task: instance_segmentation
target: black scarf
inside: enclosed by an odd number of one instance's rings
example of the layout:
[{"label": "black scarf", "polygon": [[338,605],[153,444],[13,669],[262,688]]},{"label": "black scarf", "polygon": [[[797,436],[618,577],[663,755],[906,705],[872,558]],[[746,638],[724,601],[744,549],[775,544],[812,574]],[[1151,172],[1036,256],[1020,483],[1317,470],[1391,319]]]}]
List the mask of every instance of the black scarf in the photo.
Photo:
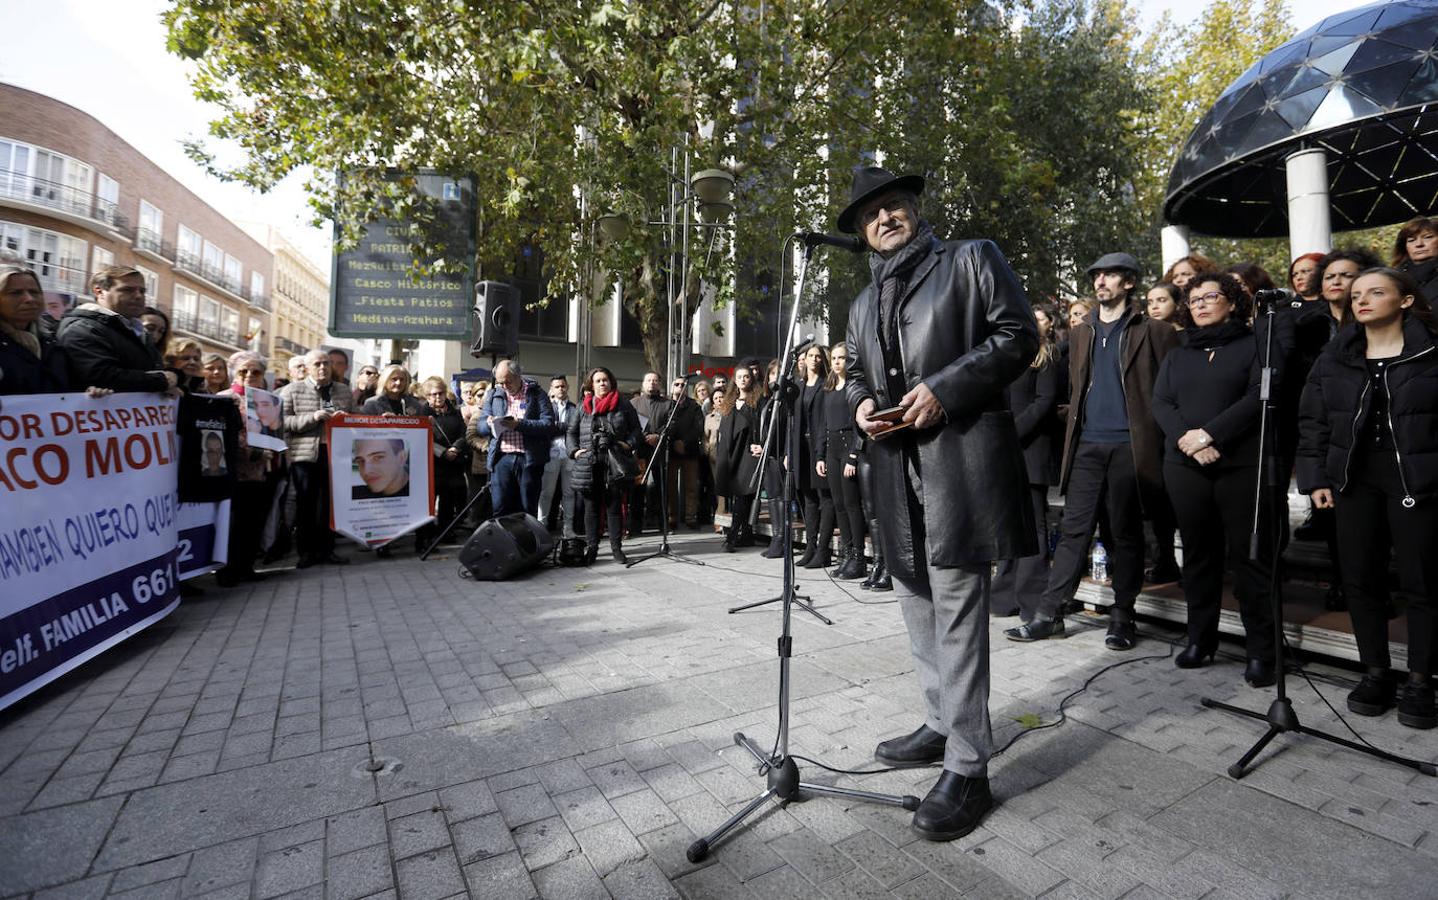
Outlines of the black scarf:
[{"label": "black scarf", "polygon": [[885,258],[876,253],[870,254],[869,261],[878,301],[880,347],[882,351],[890,402],[897,402],[907,391],[897,333],[897,309],[907,287],[910,275],[918,265],[932,250],[934,235],[930,224],[921,220],[913,238],[889,258]]}]

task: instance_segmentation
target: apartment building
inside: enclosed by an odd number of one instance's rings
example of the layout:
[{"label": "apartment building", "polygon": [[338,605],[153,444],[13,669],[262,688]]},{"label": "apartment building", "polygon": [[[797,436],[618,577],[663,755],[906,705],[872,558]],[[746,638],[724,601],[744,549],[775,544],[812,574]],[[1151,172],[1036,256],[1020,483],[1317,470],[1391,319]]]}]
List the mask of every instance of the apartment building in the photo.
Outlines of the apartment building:
[{"label": "apartment building", "polygon": [[174,337],[194,338],[207,351],[228,355],[240,349],[269,350],[274,263],[272,252],[85,111],[38,93],[0,82],[0,247],[29,261],[40,277],[52,315],[89,298],[87,283],[92,271],[109,264],[133,265],[146,277],[150,303],[170,314]]},{"label": "apartment building", "polygon": [[274,277],[271,340],[267,350],[271,371],[280,374],[285,372],[289,359],[325,344],[330,289],[328,273],[322,270],[301,251],[274,229],[270,229],[268,245],[273,255]]}]

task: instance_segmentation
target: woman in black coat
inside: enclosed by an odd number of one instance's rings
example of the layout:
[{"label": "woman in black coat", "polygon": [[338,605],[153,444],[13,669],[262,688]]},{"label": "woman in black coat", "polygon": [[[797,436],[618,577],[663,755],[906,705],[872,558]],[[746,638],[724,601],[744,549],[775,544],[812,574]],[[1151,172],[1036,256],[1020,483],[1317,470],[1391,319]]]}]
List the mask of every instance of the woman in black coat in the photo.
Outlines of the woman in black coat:
[{"label": "woman in black coat", "polygon": [[755,496],[754,481],[763,450],[758,425],[760,418],[757,402],[758,394],[752,371],[747,367],[739,366],[726,390],[723,419],[720,425],[716,456],[717,464],[715,475],[716,490],[729,498],[731,524],[725,535],[724,550],[733,553],[738,547],[753,546],[754,540],[749,518]]},{"label": "woman in black coat", "polygon": [[818,451],[825,429],[823,418],[823,396],[828,367],[827,355],[823,347],[814,345],[800,357],[798,370],[802,383],[794,426],[790,431],[795,437],[785,463],[794,467],[795,493],[801,504],[805,533],[806,550],[796,564],[801,567],[815,569],[827,568],[831,560],[831,544],[835,523],[834,505],[827,481],[818,473],[817,464],[821,458]]},{"label": "woman in black coat", "polygon": [[601,366],[592,369],[585,380],[580,415],[574,419],[567,434],[567,451],[573,462],[571,485],[576,496],[583,495],[586,544],[585,564],[592,564],[597,556],[600,510],[605,510],[613,560],[620,564],[628,564],[623,549],[623,500],[633,485],[637,466],[633,450],[643,441],[643,428],[634,407],[620,394],[615,377],[609,369]]},{"label": "woman in black coat", "polygon": [[1058,480],[1058,454],[1054,436],[1060,423],[1055,415],[1063,381],[1057,358],[1058,351],[1053,336],[1053,314],[1045,306],[1035,306],[1034,313],[1040,340],[1040,348],[1032,364],[1008,387],[1008,401],[1023,452],[1028,478],[1029,498],[1034,512],[1038,546],[1037,555],[1000,561],[991,588],[991,613],[996,616],[1021,615],[1024,621],[1031,621],[1035,612],[1034,606],[1047,588],[1050,560],[1047,515],[1049,486]]},{"label": "woman in black coat", "polygon": [[857,476],[857,465],[862,447],[862,433],[857,429],[844,392],[848,354],[846,345],[841,341],[831,348],[831,367],[820,402],[820,425],[815,450],[817,475],[827,480],[834,518],[838,524],[843,554],[840,567],[829,574],[842,581],[862,578],[868,573],[864,557],[866,523]]},{"label": "woman in black coat", "polygon": [[0,266],[0,395],[14,395],[65,392],[69,387],[70,381],[63,352],[50,334],[39,326],[44,303],[44,295],[37,276],[33,271],[17,266]]},{"label": "woman in black coat", "polygon": [[[1324,351],[1309,374],[1299,409],[1298,489],[1310,494],[1315,508],[1335,510],[1338,550],[1356,644],[1367,673],[1347,699],[1349,709],[1362,715],[1379,716],[1397,701],[1400,724],[1425,729],[1438,725],[1432,681],[1434,643],[1438,636],[1438,553],[1434,553],[1434,535],[1438,533],[1438,326],[1420,286],[1410,274],[1387,267],[1363,271],[1351,284],[1351,311],[1356,323],[1344,327]],[[1381,588],[1386,583],[1390,554],[1395,557],[1408,620],[1408,677],[1400,698],[1389,661],[1387,606]]]},{"label": "woman in black coat", "polygon": [[1258,467],[1261,361],[1253,330],[1246,324],[1252,303],[1238,281],[1230,275],[1204,273],[1188,284],[1188,300],[1192,326],[1183,333],[1183,344],[1169,353],[1160,367],[1153,394],[1153,414],[1164,434],[1164,483],[1178,520],[1184,549],[1183,584],[1188,610],[1188,647],[1174,659],[1179,668],[1202,667],[1216,653],[1226,550],[1234,572],[1234,588],[1245,629],[1248,661],[1244,677],[1255,688],[1275,682],[1273,618],[1269,593],[1272,537],[1268,514],[1260,517],[1258,560],[1251,559],[1249,550]]},{"label": "woman in black coat", "polygon": [[1411,275],[1430,305],[1438,301],[1438,219],[1420,216],[1404,224],[1396,236],[1392,256],[1394,267]]},{"label": "woman in black coat", "polygon": [[471,462],[469,445],[466,440],[466,424],[456,398],[442,378],[432,376],[423,381],[421,387],[423,398],[431,412],[431,426],[433,442],[435,492],[437,504],[437,519],[435,527],[442,530],[449,525],[464,507],[467,497],[466,475]]}]

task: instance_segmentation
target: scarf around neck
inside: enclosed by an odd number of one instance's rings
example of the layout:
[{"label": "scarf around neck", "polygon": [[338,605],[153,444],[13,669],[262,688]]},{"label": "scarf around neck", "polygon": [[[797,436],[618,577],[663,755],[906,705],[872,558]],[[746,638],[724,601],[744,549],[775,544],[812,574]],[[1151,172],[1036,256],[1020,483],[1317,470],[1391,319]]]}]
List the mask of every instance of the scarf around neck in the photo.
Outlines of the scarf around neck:
[{"label": "scarf around neck", "polygon": [[4,320],[0,320],[0,330],[13,341],[26,349],[30,354],[39,359],[42,354],[42,347],[38,332],[38,326],[33,323],[25,330],[17,329]]},{"label": "scarf around neck", "polygon": [[592,394],[585,396],[583,400],[583,407],[586,413],[593,415],[601,415],[614,411],[617,407],[619,396],[618,391],[611,391],[600,399]]}]

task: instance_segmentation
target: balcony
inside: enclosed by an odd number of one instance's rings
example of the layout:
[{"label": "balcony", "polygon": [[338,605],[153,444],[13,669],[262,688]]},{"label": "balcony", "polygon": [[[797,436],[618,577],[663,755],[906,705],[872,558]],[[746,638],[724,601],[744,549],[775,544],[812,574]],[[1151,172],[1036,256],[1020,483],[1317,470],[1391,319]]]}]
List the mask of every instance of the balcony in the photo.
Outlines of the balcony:
[{"label": "balcony", "polygon": [[138,254],[168,265],[173,265],[176,257],[176,253],[174,245],[164,241],[159,233],[147,228],[139,228],[136,233],[134,247]]},{"label": "balcony", "polygon": [[0,205],[48,215],[81,226],[100,229],[115,237],[128,239],[131,232],[129,220],[119,212],[117,205],[94,194],[62,183],[49,181],[6,169],[0,169]]},{"label": "balcony", "polygon": [[302,355],[308,352],[308,348],[301,344],[285,337],[279,337],[275,339],[275,347],[295,355]]},{"label": "balcony", "polygon": [[27,263],[38,274],[42,289],[47,292],[66,293],[75,295],[78,303],[89,302],[87,285],[88,281],[87,273],[83,268],[43,263],[32,260]]},{"label": "balcony", "polygon": [[175,309],[171,313],[172,325],[177,331],[181,331],[225,345],[234,350],[247,349],[241,341],[238,326],[223,325],[215,320],[200,316],[191,310]]},{"label": "balcony", "polygon": [[238,279],[225,273],[221,267],[204,261],[200,255],[186,249],[177,249],[173,255],[175,269],[202,281],[233,299],[258,309],[268,311],[270,307],[268,294],[255,294]]}]

